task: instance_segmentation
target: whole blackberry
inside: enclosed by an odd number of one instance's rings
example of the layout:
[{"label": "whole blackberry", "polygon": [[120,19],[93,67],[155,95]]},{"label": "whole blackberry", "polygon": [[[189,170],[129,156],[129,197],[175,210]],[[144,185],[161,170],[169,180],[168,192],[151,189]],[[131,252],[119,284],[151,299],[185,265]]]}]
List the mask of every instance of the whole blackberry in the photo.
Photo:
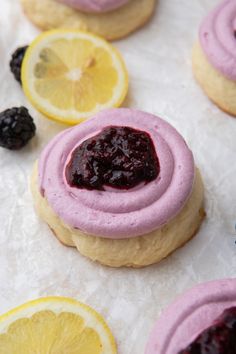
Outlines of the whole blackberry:
[{"label": "whole blackberry", "polygon": [[24,47],[20,47],[17,49],[15,51],[12,55],[10,62],[10,68],[16,80],[21,84],[21,70],[22,62],[24,58],[25,53],[28,47],[29,46],[22,46]]},{"label": "whole blackberry", "polygon": [[29,114],[27,108],[23,107],[13,107],[15,108],[8,109],[0,113],[0,146],[12,150],[16,150],[20,149],[27,144],[28,141],[35,135],[36,127],[31,116]]}]

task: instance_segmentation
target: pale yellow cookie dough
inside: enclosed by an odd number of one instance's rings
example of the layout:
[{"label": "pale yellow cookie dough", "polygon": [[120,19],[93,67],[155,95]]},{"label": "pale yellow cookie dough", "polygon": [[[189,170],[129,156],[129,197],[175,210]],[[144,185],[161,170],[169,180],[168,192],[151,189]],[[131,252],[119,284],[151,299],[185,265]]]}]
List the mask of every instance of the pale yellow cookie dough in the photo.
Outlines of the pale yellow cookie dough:
[{"label": "pale yellow cookie dough", "polygon": [[116,240],[101,238],[86,234],[77,229],[74,229],[64,223],[55,213],[49,205],[46,199],[40,194],[37,180],[38,172],[37,164],[36,163],[31,180],[31,187],[36,209],[39,214],[42,218],[50,227],[59,240],[65,245],[77,247],[80,253],[94,261],[113,267],[119,267],[123,266],[130,267],[143,267],[157,262],[166,257],[176,249],[184,244],[195,235],[205,215],[203,207],[204,192],[201,177],[197,169],[193,190],[191,196],[182,210],[178,215],[162,228],[145,235],[128,239]]},{"label": "pale yellow cookie dough", "polygon": [[123,38],[146,23],[154,11],[156,0],[131,0],[125,5],[120,8],[108,13],[98,14],[88,14],[71,8],[54,0],[21,0],[23,8],[26,14],[33,23],[43,30],[47,30],[57,28],[64,28],[86,30],[97,34],[109,40]]},{"label": "pale yellow cookie dough", "polygon": [[193,71],[196,79],[199,83],[209,98],[220,108],[224,111],[232,115],[236,116],[236,82],[232,81],[225,77],[213,67],[207,58],[201,47],[200,43],[198,41],[193,48],[192,64],[193,62]]}]

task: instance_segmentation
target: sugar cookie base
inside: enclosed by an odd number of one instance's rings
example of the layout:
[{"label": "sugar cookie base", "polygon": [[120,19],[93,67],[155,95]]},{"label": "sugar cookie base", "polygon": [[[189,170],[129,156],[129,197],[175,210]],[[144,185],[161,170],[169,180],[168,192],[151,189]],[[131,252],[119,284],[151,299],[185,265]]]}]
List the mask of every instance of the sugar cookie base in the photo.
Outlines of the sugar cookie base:
[{"label": "sugar cookie base", "polygon": [[193,190],[191,196],[182,210],[178,215],[163,227],[148,234],[142,236],[126,239],[107,239],[86,234],[65,224],[55,213],[49,205],[46,199],[40,194],[37,180],[38,172],[37,164],[36,163],[31,180],[31,188],[34,200],[36,210],[41,217],[49,226],[53,231],[56,236],[64,245],[76,247],[81,254],[93,260],[105,265],[113,267],[143,267],[158,262],[166,257],[176,249],[183,245],[196,234],[205,215],[203,205],[204,194],[202,180],[199,172],[197,169]]},{"label": "sugar cookie base", "polygon": [[123,38],[146,23],[154,11],[156,0],[131,0],[125,5],[118,9],[108,13],[96,14],[85,13],[71,8],[54,0],[21,0],[22,5],[25,13],[32,22],[42,30],[47,30],[57,28],[61,28],[78,29],[93,32],[109,40]]},{"label": "sugar cookie base", "polygon": [[204,91],[207,95],[219,108],[228,113],[236,117],[236,82],[232,81],[225,77],[219,72],[214,68],[208,60],[201,47],[200,43],[197,42],[193,49],[192,64],[193,62],[193,71],[196,79]]}]

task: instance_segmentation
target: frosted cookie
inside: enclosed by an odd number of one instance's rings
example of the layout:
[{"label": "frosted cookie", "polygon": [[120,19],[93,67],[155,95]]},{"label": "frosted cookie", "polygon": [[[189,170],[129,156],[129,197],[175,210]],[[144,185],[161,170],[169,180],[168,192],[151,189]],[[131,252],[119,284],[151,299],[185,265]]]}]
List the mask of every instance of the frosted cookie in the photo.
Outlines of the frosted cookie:
[{"label": "frosted cookie", "polygon": [[91,119],[56,136],[46,147],[42,153],[32,175],[32,191],[37,211],[48,224],[60,241],[66,245],[77,247],[81,254],[108,266],[118,267],[123,266],[140,267],[152,264],[159,261],[184,244],[195,235],[204,217],[203,204],[203,187],[199,171],[195,167],[192,154],[180,134],[171,126],[160,118],[144,112],[128,109],[115,109],[101,112]]},{"label": "frosted cookie", "polygon": [[146,23],[151,16],[154,10],[156,0],[121,0],[117,1],[107,0],[100,1],[78,0],[60,0],[60,2],[56,0],[42,0],[38,1],[32,0],[21,0],[23,8],[26,14],[33,23],[43,30],[47,30],[55,28],[65,28],[87,30],[95,33],[107,39],[112,40],[124,37],[137,29]]},{"label": "frosted cookie", "polygon": [[201,25],[199,33],[199,41],[195,44],[193,52],[193,70],[196,78],[209,98],[223,110],[233,115],[236,115],[236,102],[235,98],[236,92],[236,15],[236,4],[235,0],[228,0],[223,2],[212,11],[204,20]]},{"label": "frosted cookie", "polygon": [[145,354],[226,354],[236,353],[236,279],[229,279],[205,283],[197,286],[190,290],[180,297],[162,313],[161,317],[155,325],[149,339]]}]

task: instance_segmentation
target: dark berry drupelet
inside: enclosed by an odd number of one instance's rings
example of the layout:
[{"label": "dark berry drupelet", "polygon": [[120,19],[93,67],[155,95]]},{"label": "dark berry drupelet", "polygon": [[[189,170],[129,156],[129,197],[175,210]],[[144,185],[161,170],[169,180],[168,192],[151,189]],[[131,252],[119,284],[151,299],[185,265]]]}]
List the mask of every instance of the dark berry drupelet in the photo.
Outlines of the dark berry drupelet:
[{"label": "dark berry drupelet", "polygon": [[8,109],[0,113],[0,146],[12,150],[16,150],[20,149],[27,144],[28,141],[35,135],[36,127],[31,116],[29,114],[27,108],[23,107],[15,108]]},{"label": "dark berry drupelet", "polygon": [[10,62],[10,68],[16,80],[21,84],[21,68],[25,53],[28,47],[29,46],[23,46],[25,47],[20,47],[17,49],[15,51],[12,55]]}]

